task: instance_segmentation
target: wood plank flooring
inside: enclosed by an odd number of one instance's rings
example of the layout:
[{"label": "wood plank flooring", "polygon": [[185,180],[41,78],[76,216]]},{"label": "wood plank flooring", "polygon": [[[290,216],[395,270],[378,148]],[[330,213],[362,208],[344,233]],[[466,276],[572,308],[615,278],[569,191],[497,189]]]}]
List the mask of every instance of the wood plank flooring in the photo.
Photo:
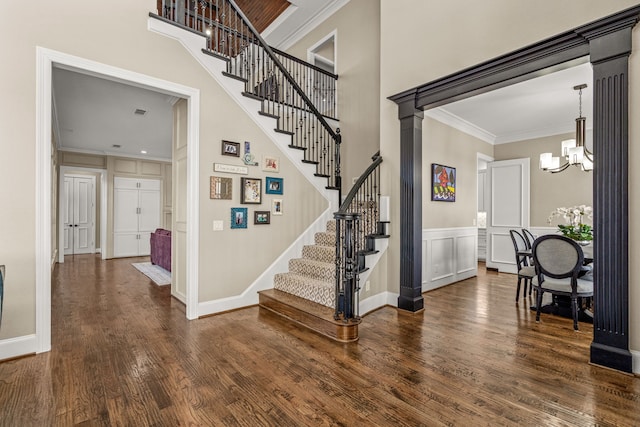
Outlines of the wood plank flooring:
[{"label": "wood plank flooring", "polygon": [[0,363],[0,426],[170,426],[179,425],[212,426],[632,426],[640,425],[640,379],[588,364],[592,325],[580,323],[581,332],[573,332],[571,320],[544,314],[538,325],[527,301],[514,304],[516,276],[491,272],[425,294],[425,312],[411,315],[387,306],[364,317],[358,343],[338,344],[256,307],[187,322],[183,305],[170,297],[168,286],[158,287],[129,264],[142,259],[101,260],[91,255],[70,257],[53,271],[52,352]]}]

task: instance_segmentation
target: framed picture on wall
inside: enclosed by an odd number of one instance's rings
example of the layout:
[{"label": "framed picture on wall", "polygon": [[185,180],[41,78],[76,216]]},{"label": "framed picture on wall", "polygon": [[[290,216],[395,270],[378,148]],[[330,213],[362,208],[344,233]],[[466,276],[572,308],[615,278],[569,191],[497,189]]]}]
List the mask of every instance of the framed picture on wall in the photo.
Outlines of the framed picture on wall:
[{"label": "framed picture on wall", "polygon": [[222,143],[222,155],[238,157],[240,157],[240,143],[236,142],[229,141],[223,140]]},{"label": "framed picture on wall", "polygon": [[261,189],[262,185],[262,180],[254,178],[241,178],[241,203],[246,204],[260,204],[262,191]]},{"label": "framed picture on wall", "polygon": [[273,199],[272,202],[272,215],[282,215],[283,213],[283,203],[282,199]]},{"label": "framed picture on wall", "polygon": [[431,179],[432,183],[431,188],[431,200],[434,201],[455,202],[456,198],[456,168],[434,163],[432,163],[431,172]]},{"label": "framed picture on wall", "polygon": [[210,199],[228,200],[232,200],[232,178],[221,177],[217,176],[210,176]]},{"label": "framed picture on wall", "polygon": [[255,211],[254,214],[254,224],[259,225],[271,224],[270,223],[270,211]]},{"label": "framed picture on wall", "polygon": [[265,180],[266,194],[270,194],[283,195],[283,178],[266,177]]},{"label": "framed picture on wall", "polygon": [[248,213],[247,212],[247,208],[231,208],[231,229],[247,228],[248,221],[247,217]]}]

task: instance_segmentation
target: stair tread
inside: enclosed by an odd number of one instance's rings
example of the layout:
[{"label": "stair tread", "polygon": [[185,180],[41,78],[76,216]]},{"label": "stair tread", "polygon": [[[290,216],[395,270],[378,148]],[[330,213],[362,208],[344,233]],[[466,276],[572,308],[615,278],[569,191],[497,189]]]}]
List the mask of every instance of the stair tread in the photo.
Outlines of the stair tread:
[{"label": "stair tread", "polygon": [[332,281],[328,281],[314,278],[307,276],[302,275],[294,272],[288,272],[284,273],[277,273],[275,277],[287,275],[286,276],[295,280],[299,280],[304,282],[315,286],[326,287],[332,287],[336,284]]},{"label": "stair tread", "polygon": [[205,54],[227,62],[230,62],[230,58],[227,57],[216,53],[212,51],[205,48],[203,48],[202,51]]},{"label": "stair tread", "polygon": [[292,136],[295,134],[292,132],[276,128],[274,130],[275,132]]},{"label": "stair tread", "polygon": [[262,111],[258,111],[258,115],[259,114],[263,116],[272,118],[276,119],[279,119],[280,117],[280,116],[266,112]]},{"label": "stair tread", "polygon": [[223,71],[222,74],[227,77],[240,81],[244,83],[246,83],[249,81],[245,78],[241,77],[234,74]]}]

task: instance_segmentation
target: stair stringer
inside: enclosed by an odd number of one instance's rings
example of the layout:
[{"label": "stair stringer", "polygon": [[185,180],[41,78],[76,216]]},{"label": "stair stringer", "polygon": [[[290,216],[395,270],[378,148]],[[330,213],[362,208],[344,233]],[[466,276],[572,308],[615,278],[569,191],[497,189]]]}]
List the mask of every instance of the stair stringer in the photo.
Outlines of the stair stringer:
[{"label": "stair stringer", "polygon": [[[387,305],[397,307],[397,302],[398,294],[387,292],[382,292],[359,302],[359,312],[361,316],[366,314],[372,311]],[[372,272],[388,248],[389,244],[389,239],[376,239],[375,244],[376,254],[371,254],[366,256],[366,264],[367,270],[359,274],[359,282],[361,287],[363,287]]]},{"label": "stair stringer", "polygon": [[148,17],[148,30],[176,40],[190,53],[224,90],[245,112],[258,126],[265,134],[329,203],[331,210],[338,211],[337,191],[326,189],[328,183],[326,178],[315,176],[316,166],[302,162],[304,154],[302,150],[290,149],[291,137],[274,131],[277,125],[276,119],[258,114],[262,106],[260,101],[242,95],[244,88],[244,83],[235,79],[226,77],[222,74],[226,69],[226,61],[203,53],[202,49],[206,47],[206,38],[200,35],[155,18]]},{"label": "stair stringer", "polygon": [[314,244],[315,233],[325,231],[327,221],[333,218],[333,209],[330,208],[326,210],[265,270],[256,280],[239,295],[211,301],[201,302],[198,306],[198,312],[199,316],[217,313],[258,304],[259,300],[258,292],[264,290],[273,289],[274,277],[276,273],[286,273],[289,267],[288,264],[290,259],[299,258],[304,246]]}]

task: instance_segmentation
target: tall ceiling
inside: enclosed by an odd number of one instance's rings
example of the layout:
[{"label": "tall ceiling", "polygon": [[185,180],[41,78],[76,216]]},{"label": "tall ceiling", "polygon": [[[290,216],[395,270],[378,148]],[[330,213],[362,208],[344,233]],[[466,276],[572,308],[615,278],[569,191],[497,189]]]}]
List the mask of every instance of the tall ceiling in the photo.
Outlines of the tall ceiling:
[{"label": "tall ceiling", "polygon": [[[168,95],[64,69],[53,68],[54,131],[60,149],[105,154],[171,160],[172,98]],[[574,120],[578,114],[578,96],[572,86],[592,81],[590,64],[583,65],[554,73],[532,80],[430,110],[426,114],[451,126],[495,144],[571,132],[574,128]],[[347,0],[260,0],[235,0],[248,16],[260,15],[261,9],[269,13],[254,19],[254,25],[263,30],[263,36],[272,46],[284,49],[336,10],[346,4]],[[591,107],[591,87],[583,91],[583,111],[590,129]],[[135,110],[145,110],[145,114],[135,114]]]}]

